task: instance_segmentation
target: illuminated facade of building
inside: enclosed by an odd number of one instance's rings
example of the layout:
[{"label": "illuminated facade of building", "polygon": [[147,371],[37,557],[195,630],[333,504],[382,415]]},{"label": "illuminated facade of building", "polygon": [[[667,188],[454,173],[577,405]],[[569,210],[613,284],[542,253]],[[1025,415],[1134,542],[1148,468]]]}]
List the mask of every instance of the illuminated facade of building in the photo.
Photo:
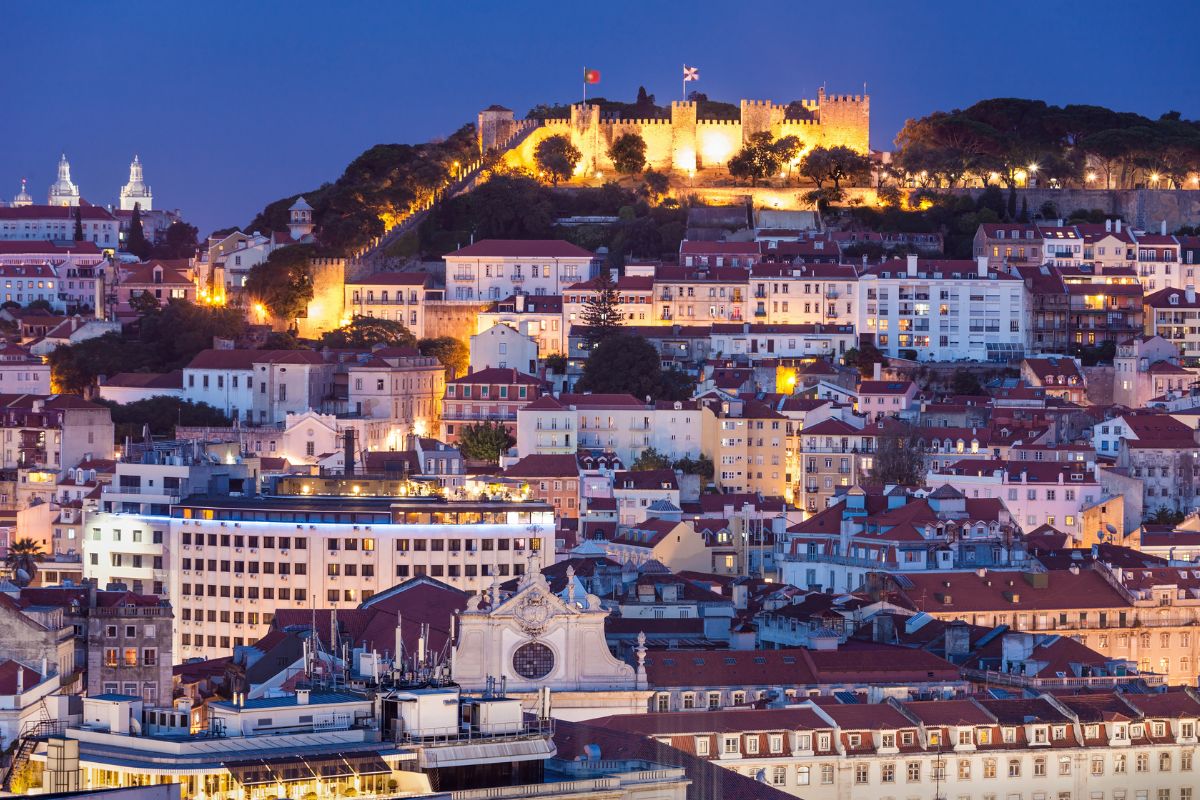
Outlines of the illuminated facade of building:
[{"label": "illuminated facade of building", "polygon": [[428,575],[465,590],[482,591],[495,581],[541,568],[556,524],[552,508],[542,503],[447,502],[435,497],[402,498],[351,496],[271,496],[199,495],[135,513],[100,512],[85,520],[85,575],[105,585],[110,581],[162,581],[176,611],[175,651],[179,659],[219,656],[266,633],[276,608],[308,608],[313,601],[328,607],[355,607],[362,600],[409,577]]}]

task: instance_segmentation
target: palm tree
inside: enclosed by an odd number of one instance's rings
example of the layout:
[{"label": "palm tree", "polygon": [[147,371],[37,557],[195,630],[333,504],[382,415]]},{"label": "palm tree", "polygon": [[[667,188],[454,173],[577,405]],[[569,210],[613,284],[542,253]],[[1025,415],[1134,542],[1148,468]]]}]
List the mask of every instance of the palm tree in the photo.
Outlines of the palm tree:
[{"label": "palm tree", "polygon": [[14,541],[8,549],[5,561],[12,573],[13,582],[20,586],[25,586],[31,583],[37,572],[37,563],[43,559],[46,555],[40,543],[30,538],[22,538]]}]

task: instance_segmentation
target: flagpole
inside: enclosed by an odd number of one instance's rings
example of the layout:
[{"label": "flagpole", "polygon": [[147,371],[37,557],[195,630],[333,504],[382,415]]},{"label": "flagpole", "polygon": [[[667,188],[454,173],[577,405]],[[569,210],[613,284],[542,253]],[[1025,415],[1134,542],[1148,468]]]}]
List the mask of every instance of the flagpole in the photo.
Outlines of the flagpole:
[{"label": "flagpole", "polygon": [[687,68],[685,63],[682,70],[683,74],[683,77],[681,95],[681,101],[686,101],[686,94],[687,72]]}]

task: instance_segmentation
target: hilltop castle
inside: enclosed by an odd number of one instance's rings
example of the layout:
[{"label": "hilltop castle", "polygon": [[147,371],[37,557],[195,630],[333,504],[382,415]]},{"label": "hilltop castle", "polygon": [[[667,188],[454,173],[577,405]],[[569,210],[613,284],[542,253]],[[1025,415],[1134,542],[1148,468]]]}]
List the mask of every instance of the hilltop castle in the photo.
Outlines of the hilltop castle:
[{"label": "hilltop castle", "polygon": [[584,103],[571,106],[570,119],[551,119],[541,122],[515,120],[512,110],[494,105],[479,113],[478,126],[481,151],[507,150],[506,159],[517,165],[532,166],[534,150],[539,142],[552,135],[567,135],[583,155],[580,166],[586,174],[613,168],[607,153],[612,142],[625,133],[637,133],[645,140],[647,166],[659,170],[672,170],[691,173],[704,168],[724,166],[756,132],[769,131],[774,137],[797,136],[806,150],[817,145],[827,146],[843,145],[864,153],[869,152],[869,95],[829,96],[821,89],[816,101],[803,100],[803,117],[788,116],[789,107],[768,101],[740,100],[740,119],[699,119],[696,101],[672,101],[669,119],[627,119],[602,116],[600,106]]}]

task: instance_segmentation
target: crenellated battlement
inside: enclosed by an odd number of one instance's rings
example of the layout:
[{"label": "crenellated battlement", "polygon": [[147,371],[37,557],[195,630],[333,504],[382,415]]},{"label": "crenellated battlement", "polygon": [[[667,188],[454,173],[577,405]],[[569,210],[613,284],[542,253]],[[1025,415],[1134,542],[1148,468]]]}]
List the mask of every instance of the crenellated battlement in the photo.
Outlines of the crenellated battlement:
[{"label": "crenellated battlement", "polygon": [[636,119],[624,118],[614,115],[601,118],[601,124],[614,125],[620,125],[644,127],[645,126],[671,125],[673,121],[668,118],[656,118]]},{"label": "crenellated battlement", "polygon": [[[805,148],[819,146],[846,146],[863,153],[869,152],[869,95],[827,95],[821,87],[816,100],[806,99],[787,104],[761,99],[740,99],[738,117],[705,119],[699,117],[700,103],[690,100],[670,101],[670,117],[623,118],[615,114],[602,114],[599,105],[585,102],[572,104],[569,118],[544,120],[525,135],[513,137],[518,126],[509,110],[496,105],[480,113],[481,145],[492,141],[512,165],[532,168],[536,146],[548,136],[561,135],[569,137],[582,156],[578,171],[582,175],[591,175],[612,169],[609,149],[619,136],[633,132],[644,138],[646,163],[651,168],[689,172],[723,166],[756,135],[796,136]],[[789,108],[795,108],[796,117],[788,115]]]}]

